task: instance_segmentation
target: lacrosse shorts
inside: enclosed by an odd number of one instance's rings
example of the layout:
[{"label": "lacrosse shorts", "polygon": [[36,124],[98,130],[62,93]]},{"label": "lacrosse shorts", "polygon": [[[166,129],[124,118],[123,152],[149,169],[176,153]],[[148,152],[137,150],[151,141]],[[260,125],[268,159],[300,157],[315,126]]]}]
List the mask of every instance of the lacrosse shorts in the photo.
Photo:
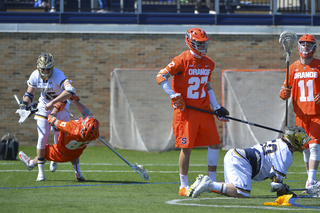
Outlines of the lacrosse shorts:
[{"label": "lacrosse shorts", "polygon": [[252,176],[252,167],[248,161],[244,158],[239,156],[234,150],[235,149],[230,149],[226,154],[224,158],[224,173],[225,183],[235,185],[236,188],[238,193],[243,195],[247,197],[250,197],[250,193],[252,185],[251,174]]},{"label": "lacrosse shorts", "polygon": [[320,116],[310,115],[308,116],[296,116],[296,125],[302,127],[306,132],[308,136],[312,138],[312,139],[313,140],[309,141],[309,144],[315,143],[320,144]]},{"label": "lacrosse shorts", "polygon": [[[187,108],[185,108],[182,112],[178,109],[174,109],[172,127],[173,125],[173,132],[175,136],[175,147],[182,148],[192,148],[198,146],[204,146],[215,145],[220,144],[220,141],[218,132],[215,121],[215,117],[213,115]],[[210,110],[209,105],[206,109],[206,110]]]},{"label": "lacrosse shorts", "polygon": [[52,145],[46,144],[46,160],[50,161],[59,162],[67,162],[75,160],[80,157],[82,153],[80,154],[74,155],[70,155],[66,156],[61,153],[58,147],[58,144],[54,144]]}]

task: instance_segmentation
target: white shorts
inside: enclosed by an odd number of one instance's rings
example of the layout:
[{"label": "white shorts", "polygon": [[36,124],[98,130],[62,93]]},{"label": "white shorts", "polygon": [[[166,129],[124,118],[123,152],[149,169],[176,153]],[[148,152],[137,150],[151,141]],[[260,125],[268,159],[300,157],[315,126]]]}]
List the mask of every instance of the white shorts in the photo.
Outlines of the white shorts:
[{"label": "white shorts", "polygon": [[244,158],[239,155],[233,150],[229,150],[226,154],[224,158],[224,175],[225,181],[226,183],[230,183],[235,185],[238,193],[243,195],[247,197],[250,197],[250,193],[252,185],[252,179],[251,181],[252,171],[252,167],[248,161],[248,160]]}]

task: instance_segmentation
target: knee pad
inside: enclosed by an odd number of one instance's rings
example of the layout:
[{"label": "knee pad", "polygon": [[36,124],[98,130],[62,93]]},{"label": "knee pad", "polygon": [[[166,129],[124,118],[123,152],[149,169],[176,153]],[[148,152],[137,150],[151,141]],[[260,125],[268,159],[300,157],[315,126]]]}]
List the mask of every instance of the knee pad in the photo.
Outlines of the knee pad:
[{"label": "knee pad", "polygon": [[47,140],[50,132],[50,127],[51,127],[46,119],[42,118],[38,118],[37,121],[38,140],[37,143],[37,149],[45,149],[46,147]]},{"label": "knee pad", "polygon": [[309,144],[310,155],[310,159],[317,161],[320,161],[320,145],[318,144],[312,143],[314,144]]},{"label": "knee pad", "polygon": [[208,147],[207,156],[207,162],[208,166],[217,166],[219,157],[219,149],[212,149]]}]

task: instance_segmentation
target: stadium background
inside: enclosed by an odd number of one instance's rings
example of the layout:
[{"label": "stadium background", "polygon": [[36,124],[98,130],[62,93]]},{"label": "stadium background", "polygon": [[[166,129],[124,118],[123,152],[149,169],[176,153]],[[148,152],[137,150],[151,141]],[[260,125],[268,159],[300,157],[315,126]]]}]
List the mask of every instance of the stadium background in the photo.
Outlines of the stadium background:
[{"label": "stadium background", "polygon": [[[39,54],[43,52],[51,52],[55,59],[55,67],[64,71],[66,76],[73,81],[74,86],[83,103],[88,107],[99,120],[101,129],[100,135],[105,141],[109,141],[110,135],[110,74],[113,69],[118,68],[163,68],[174,57],[187,49],[184,39],[185,30],[194,26],[180,26],[175,34],[166,31],[171,27],[158,26],[158,32],[127,32],[111,33],[107,32],[95,33],[72,33],[58,32],[54,33],[34,32],[0,32],[1,57],[1,89],[0,94],[2,102],[1,107],[1,115],[0,136],[9,133],[16,134],[17,138],[21,145],[36,145],[37,135],[34,118],[30,118],[20,126],[17,122],[19,117],[15,112],[18,106],[12,95],[17,94],[20,98],[25,92],[27,87],[26,82],[30,74],[36,67],[36,61]],[[262,33],[249,27],[246,32],[236,31],[237,27],[225,27],[224,33],[215,33],[215,26],[199,26],[208,32],[210,40],[208,54],[216,63],[216,67],[212,74],[212,85],[218,100],[221,101],[221,69],[282,69],[286,67],[283,47],[278,43],[279,35],[286,28],[268,27],[270,33]],[[131,81],[137,81],[137,86],[145,86],[145,92],[148,93],[148,87],[158,87],[156,81],[150,82],[143,82],[143,76],[138,76]],[[293,29],[299,34],[304,33],[308,28],[302,27]],[[295,49],[292,54],[292,61],[298,59],[298,54]],[[221,123],[217,121],[220,133],[221,133]],[[78,115],[72,105],[71,111]],[[97,141],[92,145],[103,145]],[[98,26],[91,26],[93,32]],[[51,135],[48,143],[52,142]],[[252,85],[253,89],[258,85]],[[37,92],[36,99],[39,97]]]}]

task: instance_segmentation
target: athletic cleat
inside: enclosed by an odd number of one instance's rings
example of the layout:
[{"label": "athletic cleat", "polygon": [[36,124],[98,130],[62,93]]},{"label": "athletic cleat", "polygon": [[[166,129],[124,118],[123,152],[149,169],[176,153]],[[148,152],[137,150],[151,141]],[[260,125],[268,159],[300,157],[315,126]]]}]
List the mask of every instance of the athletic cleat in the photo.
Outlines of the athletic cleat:
[{"label": "athletic cleat", "polygon": [[75,176],[78,181],[80,182],[85,181],[85,179],[82,175],[81,173],[76,173],[75,171]]},{"label": "athletic cleat", "polygon": [[204,176],[201,181],[199,185],[195,188],[193,193],[192,196],[194,198],[198,197],[201,193],[206,192],[210,192],[209,185],[212,181],[210,177],[208,176]]},{"label": "athletic cleat", "polygon": [[58,164],[59,163],[55,162],[51,161],[50,166],[50,170],[51,172],[55,172],[57,170]]},{"label": "athletic cleat", "polygon": [[37,179],[35,180],[38,181],[45,181],[45,176],[43,172],[39,172],[38,175]]},{"label": "athletic cleat", "polygon": [[[317,184],[317,182],[313,180],[312,180],[310,183],[308,179],[306,182],[306,184],[305,188],[307,188],[313,185]],[[302,190],[302,194],[306,194],[307,192],[307,190],[303,191]]]},{"label": "athletic cleat", "polygon": [[188,192],[187,196],[192,197],[192,195],[195,189],[200,183],[204,176],[203,174],[199,174],[197,178],[196,179],[196,180],[190,187],[188,191]]},{"label": "athletic cleat", "polygon": [[179,195],[184,196],[189,196],[187,195],[188,193],[189,187],[181,187],[180,185],[179,190]]},{"label": "athletic cleat", "polygon": [[22,151],[19,152],[19,157],[20,159],[25,165],[30,172],[34,167],[35,166],[31,167],[33,166],[29,166],[30,158]]}]

